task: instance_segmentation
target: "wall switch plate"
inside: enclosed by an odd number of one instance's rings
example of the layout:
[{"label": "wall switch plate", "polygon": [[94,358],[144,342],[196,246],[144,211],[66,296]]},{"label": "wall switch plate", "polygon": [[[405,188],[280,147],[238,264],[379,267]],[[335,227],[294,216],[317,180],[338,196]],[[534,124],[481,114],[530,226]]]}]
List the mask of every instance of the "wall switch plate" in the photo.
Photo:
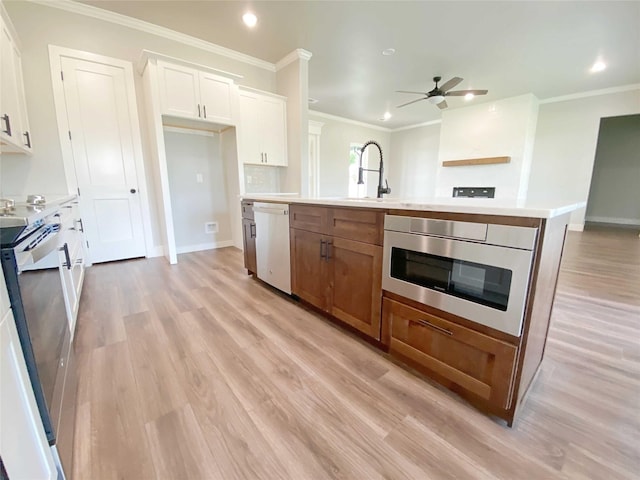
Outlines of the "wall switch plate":
[{"label": "wall switch plate", "polygon": [[251,175],[247,175],[246,178],[248,184],[251,184],[252,182],[252,177]]},{"label": "wall switch plate", "polygon": [[205,225],[205,233],[210,234],[219,232],[219,229],[218,222],[206,222]]},{"label": "wall switch plate", "polygon": [[203,183],[203,174],[201,173],[197,173],[196,176],[196,182],[199,183]]}]

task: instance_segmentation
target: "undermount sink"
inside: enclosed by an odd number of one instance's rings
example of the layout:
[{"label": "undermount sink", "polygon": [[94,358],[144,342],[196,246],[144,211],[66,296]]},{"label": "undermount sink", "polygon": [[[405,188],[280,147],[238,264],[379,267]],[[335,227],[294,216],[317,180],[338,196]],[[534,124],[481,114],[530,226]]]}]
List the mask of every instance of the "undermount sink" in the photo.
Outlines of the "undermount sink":
[{"label": "undermount sink", "polygon": [[385,198],[365,197],[361,197],[357,198],[353,197],[326,197],[322,199],[331,200],[345,201],[368,202],[382,202],[401,203],[402,201],[396,198]]}]

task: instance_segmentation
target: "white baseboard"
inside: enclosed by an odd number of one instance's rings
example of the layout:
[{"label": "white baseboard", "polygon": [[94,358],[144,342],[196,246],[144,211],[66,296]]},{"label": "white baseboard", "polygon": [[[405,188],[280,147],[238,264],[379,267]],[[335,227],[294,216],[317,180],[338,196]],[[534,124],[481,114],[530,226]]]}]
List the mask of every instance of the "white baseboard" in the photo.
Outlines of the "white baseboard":
[{"label": "white baseboard", "polygon": [[588,216],[584,219],[589,222],[604,223],[626,225],[640,225],[640,219],[634,219],[614,217],[589,216]]},{"label": "white baseboard", "polygon": [[582,223],[578,224],[569,224],[568,226],[568,230],[573,231],[581,232],[584,231],[584,224],[580,224]]},{"label": "white baseboard", "polygon": [[149,251],[147,251],[147,258],[151,258],[164,256],[165,255],[163,246],[155,246]]},{"label": "white baseboard", "polygon": [[194,252],[208,250],[233,246],[234,244],[232,240],[222,240],[224,241],[212,242],[184,246],[180,247],[177,247],[176,250],[178,254]]}]

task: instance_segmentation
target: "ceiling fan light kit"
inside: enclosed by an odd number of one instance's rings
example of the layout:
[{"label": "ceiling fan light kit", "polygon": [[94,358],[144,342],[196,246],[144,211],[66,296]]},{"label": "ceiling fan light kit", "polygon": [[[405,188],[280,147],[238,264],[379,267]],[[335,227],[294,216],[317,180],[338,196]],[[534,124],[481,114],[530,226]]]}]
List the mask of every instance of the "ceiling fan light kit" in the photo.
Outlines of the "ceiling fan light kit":
[{"label": "ceiling fan light kit", "polygon": [[399,93],[406,93],[423,95],[423,97],[411,101],[397,106],[397,109],[422,100],[427,100],[432,104],[437,105],[440,109],[444,109],[448,106],[445,100],[445,96],[462,96],[468,100],[477,95],[484,95],[488,93],[488,90],[465,90],[451,91],[450,89],[456,86],[464,80],[459,77],[454,77],[439,87],[438,84],[442,77],[437,76],[433,78],[435,86],[431,91],[427,92],[403,91],[396,91]]}]

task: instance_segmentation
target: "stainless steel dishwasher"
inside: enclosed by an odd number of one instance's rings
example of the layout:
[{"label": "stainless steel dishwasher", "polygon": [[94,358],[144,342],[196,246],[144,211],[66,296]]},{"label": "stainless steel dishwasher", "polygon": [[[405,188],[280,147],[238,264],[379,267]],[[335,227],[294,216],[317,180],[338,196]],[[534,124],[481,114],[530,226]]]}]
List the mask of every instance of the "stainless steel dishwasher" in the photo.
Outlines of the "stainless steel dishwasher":
[{"label": "stainless steel dishwasher", "polygon": [[255,202],[253,207],[256,226],[256,249],[257,277],[284,292],[291,294],[290,250],[289,235],[289,205],[281,203],[271,203]]}]

